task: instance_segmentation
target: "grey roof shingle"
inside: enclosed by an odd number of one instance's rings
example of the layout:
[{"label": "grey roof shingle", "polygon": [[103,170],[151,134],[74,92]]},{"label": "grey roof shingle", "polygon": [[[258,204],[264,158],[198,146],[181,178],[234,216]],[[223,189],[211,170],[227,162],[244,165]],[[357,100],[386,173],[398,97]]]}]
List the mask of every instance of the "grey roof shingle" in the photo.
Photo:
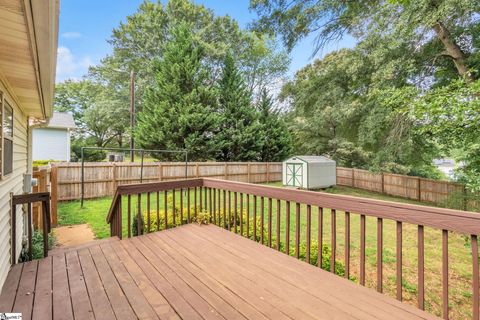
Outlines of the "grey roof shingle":
[{"label": "grey roof shingle", "polygon": [[64,112],[54,112],[52,118],[50,118],[46,126],[44,127],[51,128],[59,128],[72,129],[76,128],[76,127],[73,116],[71,114]]}]

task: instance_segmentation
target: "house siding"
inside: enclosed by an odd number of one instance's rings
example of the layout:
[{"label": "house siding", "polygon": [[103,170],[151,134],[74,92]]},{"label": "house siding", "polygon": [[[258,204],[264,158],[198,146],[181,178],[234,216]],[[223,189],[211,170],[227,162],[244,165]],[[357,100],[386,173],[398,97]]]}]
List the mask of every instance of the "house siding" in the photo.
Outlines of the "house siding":
[{"label": "house siding", "polygon": [[[23,193],[23,175],[28,171],[28,118],[8,94],[6,89],[0,84],[0,91],[3,92],[5,98],[13,109],[14,117],[13,123],[14,127],[13,138],[13,172],[4,177],[0,181],[0,287],[2,286],[6,278],[11,265],[11,220],[10,193],[19,194]],[[24,232],[22,206],[17,206],[17,226],[16,235],[17,233],[16,249],[17,255],[16,260],[19,257],[22,245],[22,240]]]},{"label": "house siding", "polygon": [[68,129],[44,128],[34,128],[32,132],[33,138],[32,137],[33,160],[47,160],[70,161],[70,135]]}]

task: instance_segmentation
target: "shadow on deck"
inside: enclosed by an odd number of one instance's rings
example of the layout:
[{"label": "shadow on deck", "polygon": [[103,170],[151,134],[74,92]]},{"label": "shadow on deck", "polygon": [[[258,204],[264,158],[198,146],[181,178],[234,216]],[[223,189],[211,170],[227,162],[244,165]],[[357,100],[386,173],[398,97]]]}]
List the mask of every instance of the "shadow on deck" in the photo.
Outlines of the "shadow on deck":
[{"label": "shadow on deck", "polygon": [[427,313],[327,272],[213,225],[188,225],[124,240],[116,238],[54,253],[47,258],[13,266],[0,296],[0,312],[21,312],[26,319],[229,319],[437,319]]}]

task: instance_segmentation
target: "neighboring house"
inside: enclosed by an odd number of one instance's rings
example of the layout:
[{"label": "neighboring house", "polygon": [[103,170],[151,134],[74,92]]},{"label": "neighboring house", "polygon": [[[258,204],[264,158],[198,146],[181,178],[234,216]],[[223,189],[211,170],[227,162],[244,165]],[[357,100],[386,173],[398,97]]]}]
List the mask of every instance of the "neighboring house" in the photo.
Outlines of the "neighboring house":
[{"label": "neighboring house", "polygon": [[45,160],[70,161],[70,146],[71,130],[75,129],[75,123],[72,115],[68,113],[59,113],[55,112],[52,117],[46,124],[37,126],[32,129],[33,160]]},{"label": "neighboring house", "polygon": [[[22,194],[24,189],[28,190],[28,186],[23,185],[24,175],[32,172],[31,140],[30,119],[46,120],[52,115],[52,104],[55,79],[56,58],[58,37],[58,23],[59,5],[58,0],[1,0],[0,5],[0,94],[1,125],[0,180],[0,287],[4,282],[11,265],[11,206],[10,202],[11,194]],[[18,214],[17,219],[16,260],[20,254],[25,227],[24,220],[26,215]],[[18,206],[17,212],[22,213],[22,206]]]}]

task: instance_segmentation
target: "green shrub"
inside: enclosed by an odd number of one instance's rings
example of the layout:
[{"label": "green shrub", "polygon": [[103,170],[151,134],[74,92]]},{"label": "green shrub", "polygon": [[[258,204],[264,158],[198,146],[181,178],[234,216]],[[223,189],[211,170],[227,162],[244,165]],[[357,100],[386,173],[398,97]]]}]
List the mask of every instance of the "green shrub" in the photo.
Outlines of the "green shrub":
[{"label": "green shrub", "polygon": [[[43,258],[43,233],[40,231],[33,230],[32,245],[32,259],[39,259]],[[19,259],[21,263],[29,260],[28,252],[28,248],[26,246],[25,248],[23,248]],[[50,233],[48,236],[48,245],[49,249],[51,249],[55,242],[55,238]]]},{"label": "green shrub", "polygon": [[[173,204],[173,198],[171,194],[167,198],[167,227],[170,228],[187,223],[188,221],[188,207],[183,207],[183,217],[180,216],[180,203],[176,202],[174,207]],[[159,209],[158,220],[157,219],[157,210],[150,210],[150,228],[148,228],[148,211],[143,211],[141,219],[142,227],[140,229],[142,235],[145,231],[152,232],[159,230],[163,230],[165,227],[165,209]],[[200,211],[198,205],[196,211],[194,205],[190,205],[190,215],[191,221],[206,224],[209,222],[209,214],[205,211]],[[136,214],[133,218],[132,229],[132,235],[137,236],[137,218]],[[175,216],[175,223],[173,219],[173,212],[172,208],[174,208]]]},{"label": "green shrub", "polygon": [[197,223],[201,225],[204,224],[206,224],[205,225],[210,223],[210,215],[209,213],[205,211],[200,211],[202,212],[197,212],[196,216],[193,217],[192,221]]},{"label": "green shrub", "polygon": [[34,160],[33,163],[33,167],[47,166],[50,163],[55,162],[57,161],[51,160]]},{"label": "green shrub", "polygon": [[[138,230],[138,215],[136,215],[133,217],[132,228],[132,232],[133,236],[137,236],[139,235]],[[140,235],[144,234],[144,222],[145,220],[143,216],[140,216]]]}]

